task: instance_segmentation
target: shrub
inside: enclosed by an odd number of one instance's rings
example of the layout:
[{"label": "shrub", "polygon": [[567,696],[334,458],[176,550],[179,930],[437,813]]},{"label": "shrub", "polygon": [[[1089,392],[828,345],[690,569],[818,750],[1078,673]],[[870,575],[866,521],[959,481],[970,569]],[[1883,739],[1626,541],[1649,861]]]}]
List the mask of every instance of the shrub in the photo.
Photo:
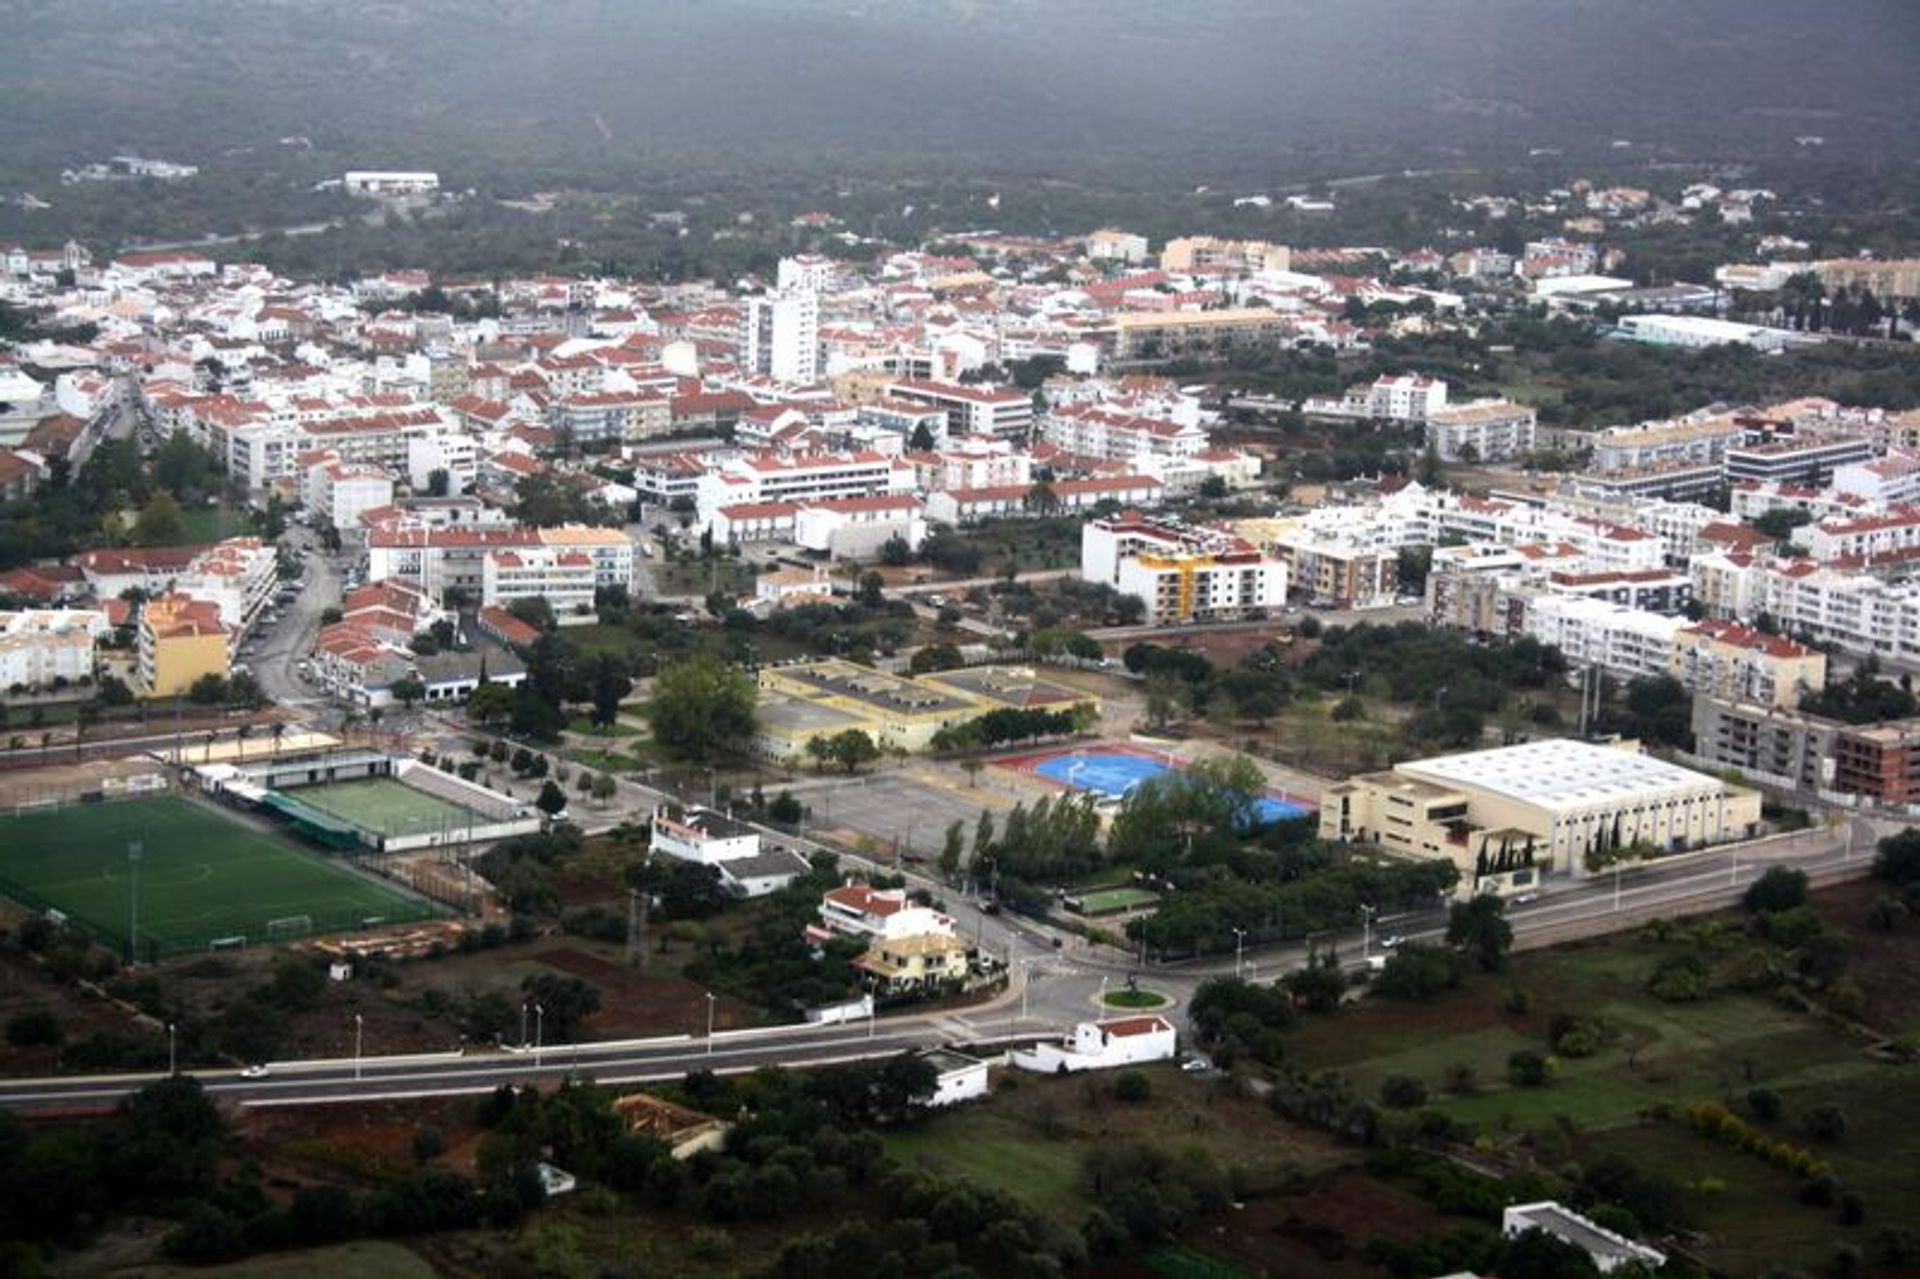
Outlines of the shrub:
[{"label": "shrub", "polygon": [[1150,1079],[1144,1072],[1137,1070],[1122,1071],[1116,1078],[1114,1085],[1114,1096],[1120,1101],[1130,1103],[1138,1103],[1148,1101],[1153,1093]]},{"label": "shrub", "polygon": [[1806,903],[1808,879],[1804,871],[1781,866],[1773,866],[1750,885],[1743,896],[1743,903],[1747,911],[1758,914],[1769,914],[1796,908]]},{"label": "shrub", "polygon": [[1517,1086],[1534,1087],[1545,1085],[1549,1080],[1551,1072],[1548,1058],[1542,1054],[1533,1050],[1523,1049],[1510,1054],[1507,1065],[1508,1080]]},{"label": "shrub", "polygon": [[1386,1077],[1380,1085],[1379,1094],[1382,1104],[1392,1109],[1411,1109],[1424,1105],[1428,1098],[1427,1086],[1420,1080],[1410,1076],[1397,1074]]},{"label": "shrub", "polygon": [[6,1026],[6,1042],[13,1047],[56,1046],[64,1040],[64,1028],[54,1013],[46,1008],[37,1006],[25,1009],[10,1018]]},{"label": "shrub", "polygon": [[1711,992],[1711,970],[1705,960],[1696,954],[1688,952],[1663,959],[1656,967],[1647,982],[1646,988],[1655,998],[1668,1002],[1695,1002],[1706,998]]},{"label": "shrub", "polygon": [[1810,1108],[1803,1117],[1802,1124],[1808,1134],[1816,1140],[1827,1142],[1838,1142],[1846,1133],[1847,1123],[1844,1111],[1838,1105],[1822,1104]]},{"label": "shrub", "polygon": [[1516,987],[1508,991],[1502,1006],[1504,1012],[1513,1016],[1527,1016],[1530,1012],[1531,1003],[1529,993],[1524,989]]},{"label": "shrub", "polygon": [[1763,1087],[1749,1090],[1746,1096],[1747,1107],[1755,1118],[1765,1122],[1771,1122],[1779,1117],[1783,1108],[1781,1099],[1776,1092]]}]

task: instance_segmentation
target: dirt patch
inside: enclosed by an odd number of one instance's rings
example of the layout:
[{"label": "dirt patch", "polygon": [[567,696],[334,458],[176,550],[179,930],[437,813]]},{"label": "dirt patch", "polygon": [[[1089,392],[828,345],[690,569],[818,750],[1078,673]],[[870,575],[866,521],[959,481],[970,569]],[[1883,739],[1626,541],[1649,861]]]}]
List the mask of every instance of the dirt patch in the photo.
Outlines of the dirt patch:
[{"label": "dirt patch", "polygon": [[1345,1172],[1330,1176],[1305,1193],[1257,1199],[1189,1238],[1192,1244],[1242,1264],[1259,1274],[1335,1276],[1378,1274],[1362,1259],[1366,1246],[1378,1238],[1405,1242],[1442,1235],[1448,1226],[1438,1212],[1418,1199],[1357,1173]]},{"label": "dirt patch", "polygon": [[1875,898],[1888,892],[1888,886],[1877,879],[1849,881],[1815,893],[1812,900],[1822,918],[1850,935],[1852,954],[1848,975],[1867,997],[1860,1020],[1883,1033],[1894,1036],[1920,1025],[1920,967],[1913,963],[1914,935],[1920,932],[1920,922],[1910,917],[1899,920],[1894,929],[1882,932],[1868,924],[1869,909]]},{"label": "dirt patch", "polygon": [[[592,983],[601,990],[601,1009],[585,1022],[585,1037],[607,1039],[704,1032],[707,1014],[707,993],[705,988],[677,977],[644,975],[630,967],[575,949],[549,948],[529,956],[531,961]],[[758,1024],[752,1008],[728,996],[719,995],[714,1004],[714,1023],[717,1029],[736,1029]]]},{"label": "dirt patch", "polygon": [[240,1110],[234,1124],[237,1151],[260,1162],[269,1187],[286,1192],[317,1180],[375,1183],[403,1175],[418,1164],[412,1151],[416,1132],[429,1126],[440,1133],[444,1150],[433,1162],[472,1175],[477,1149],[483,1131],[474,1121],[474,1099],[448,1098]]}]

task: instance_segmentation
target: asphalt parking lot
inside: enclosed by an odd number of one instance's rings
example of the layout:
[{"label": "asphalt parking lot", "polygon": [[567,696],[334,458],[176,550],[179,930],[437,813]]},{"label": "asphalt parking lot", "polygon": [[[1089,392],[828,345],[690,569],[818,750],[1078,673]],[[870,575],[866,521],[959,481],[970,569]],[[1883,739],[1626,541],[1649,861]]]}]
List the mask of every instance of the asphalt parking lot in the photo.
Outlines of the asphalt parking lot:
[{"label": "asphalt parking lot", "polygon": [[910,849],[929,858],[937,857],[944,841],[946,828],[956,819],[966,826],[969,841],[982,809],[992,810],[997,818],[1016,801],[1005,789],[989,785],[984,774],[977,789],[968,789],[962,780],[955,790],[923,781],[902,773],[886,773],[862,778],[824,779],[817,784],[794,788],[796,796],[812,809],[812,826],[833,827],[868,835],[889,845],[898,837],[903,852]]}]

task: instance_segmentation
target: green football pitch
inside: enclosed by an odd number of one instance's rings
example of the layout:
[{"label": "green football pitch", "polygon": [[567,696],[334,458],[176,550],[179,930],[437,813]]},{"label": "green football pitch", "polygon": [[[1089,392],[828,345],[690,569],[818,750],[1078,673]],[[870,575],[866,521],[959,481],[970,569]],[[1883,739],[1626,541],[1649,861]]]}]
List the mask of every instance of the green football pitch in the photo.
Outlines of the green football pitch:
[{"label": "green football pitch", "polygon": [[1129,887],[1117,887],[1069,894],[1070,898],[1079,903],[1081,912],[1088,915],[1102,915],[1140,908],[1157,903],[1160,899],[1159,895],[1150,891]]},{"label": "green football pitch", "polygon": [[[251,943],[361,927],[373,920],[403,923],[439,915],[437,907],[252,828],[213,809],[176,796],[161,796],[38,811],[0,818],[0,891],[35,909],[57,909],[100,941],[124,953],[129,929],[137,913],[141,958],[158,958],[241,938]],[[128,846],[139,844],[136,902],[134,866]]]},{"label": "green football pitch", "polygon": [[441,832],[455,833],[472,824],[485,824],[493,819],[480,816],[468,808],[411,787],[393,778],[373,778],[346,782],[303,786],[281,793],[306,806],[358,828],[391,836]]}]

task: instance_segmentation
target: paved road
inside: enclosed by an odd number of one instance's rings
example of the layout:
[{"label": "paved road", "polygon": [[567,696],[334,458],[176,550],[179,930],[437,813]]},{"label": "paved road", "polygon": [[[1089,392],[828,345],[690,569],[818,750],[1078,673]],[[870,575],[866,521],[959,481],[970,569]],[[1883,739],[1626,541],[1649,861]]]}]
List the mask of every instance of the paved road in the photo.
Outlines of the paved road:
[{"label": "paved road", "polygon": [[286,606],[280,619],[273,627],[256,632],[262,637],[255,651],[243,659],[248,663],[267,697],[280,706],[292,708],[316,705],[323,700],[319,690],[302,682],[297,676],[297,663],[310,653],[324,610],[339,606],[342,592],[340,572],[325,554],[305,554],[318,545],[311,533],[296,526],[288,535],[287,542],[302,553],[306,572],[299,595]]}]

